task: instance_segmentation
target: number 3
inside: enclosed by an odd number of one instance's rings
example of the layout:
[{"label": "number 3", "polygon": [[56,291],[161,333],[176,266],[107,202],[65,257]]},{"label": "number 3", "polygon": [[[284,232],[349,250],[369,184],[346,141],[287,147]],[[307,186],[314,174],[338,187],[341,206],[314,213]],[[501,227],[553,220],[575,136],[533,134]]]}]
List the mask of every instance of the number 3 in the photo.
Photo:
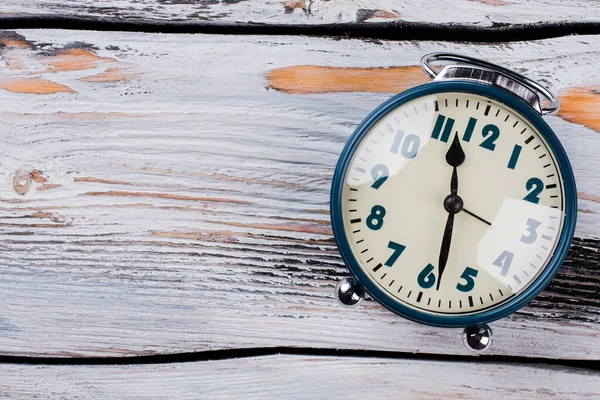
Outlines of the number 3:
[{"label": "number 3", "polygon": [[521,242],[528,244],[534,243],[538,236],[536,231],[537,229],[541,224],[541,222],[535,220],[530,218],[528,218],[527,223],[527,235],[522,235],[521,238]]}]

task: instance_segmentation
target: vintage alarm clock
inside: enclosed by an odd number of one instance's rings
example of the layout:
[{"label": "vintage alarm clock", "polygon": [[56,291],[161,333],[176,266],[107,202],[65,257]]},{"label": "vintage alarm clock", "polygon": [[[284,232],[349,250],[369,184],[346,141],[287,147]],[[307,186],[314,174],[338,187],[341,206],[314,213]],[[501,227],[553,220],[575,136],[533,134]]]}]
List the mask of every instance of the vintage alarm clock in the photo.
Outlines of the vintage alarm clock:
[{"label": "vintage alarm clock", "polygon": [[[443,327],[465,327],[465,342],[471,349],[482,350],[491,346],[491,331],[486,323],[505,317],[526,305],[550,283],[564,261],[573,237],[577,214],[575,180],[567,155],[555,134],[541,117],[559,110],[559,100],[541,85],[511,70],[474,58],[448,53],[435,53],[424,56],[420,64],[433,81],[398,94],[376,108],[356,129],[343,149],[334,174],[331,195],[331,219],[337,246],[352,275],[338,284],[334,294],[343,305],[357,305],[366,293],[393,312],[416,322]],[[451,61],[438,73],[430,64],[435,61]],[[540,96],[549,104],[543,107]]]}]

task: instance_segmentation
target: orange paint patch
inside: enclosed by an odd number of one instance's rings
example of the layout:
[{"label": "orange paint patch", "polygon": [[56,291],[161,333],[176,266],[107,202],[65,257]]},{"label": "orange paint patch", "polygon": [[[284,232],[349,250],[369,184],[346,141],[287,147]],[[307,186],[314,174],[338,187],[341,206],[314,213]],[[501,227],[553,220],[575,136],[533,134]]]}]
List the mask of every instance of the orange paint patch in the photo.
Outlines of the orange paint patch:
[{"label": "orange paint patch", "polygon": [[399,15],[398,13],[377,9],[378,10],[366,9],[359,9],[356,13],[356,21],[360,23],[360,22],[364,22],[370,19],[376,18],[385,19],[396,19]]},{"label": "orange paint patch", "polygon": [[306,4],[305,0],[288,0],[284,2],[283,6],[285,10],[285,13],[290,13],[294,11],[295,9],[299,9],[306,10]]},{"label": "orange paint patch", "polygon": [[63,186],[59,184],[44,184],[38,187],[37,188],[38,191],[48,190],[57,188]]},{"label": "orange paint patch", "polygon": [[10,92],[16,93],[39,94],[69,93],[77,93],[65,85],[64,85],[42,79],[36,78],[27,79],[23,78],[18,78],[5,81],[0,81],[0,88]]},{"label": "orange paint patch", "polygon": [[176,200],[195,201],[216,202],[220,202],[238,204],[251,204],[250,202],[223,198],[200,197],[180,195],[161,193],[139,192],[113,191],[107,191],[105,192],[87,192],[83,195],[90,196],[104,196],[127,197],[145,197],[167,199]]},{"label": "orange paint patch", "polygon": [[417,85],[430,81],[418,66],[413,66],[382,68],[347,68],[312,66],[294,66],[273,70],[267,76],[269,86],[277,90],[292,94],[309,94],[318,93],[351,92],[397,93]]},{"label": "orange paint patch", "polygon": [[74,178],[74,182],[78,182],[97,183],[109,184],[124,185],[133,185],[132,183],[118,180],[111,180],[98,178],[90,177],[77,177],[79,178]]},{"label": "orange paint patch", "polygon": [[591,210],[587,209],[578,209],[578,212],[586,214],[595,214],[595,212]]},{"label": "orange paint patch", "polygon": [[43,172],[39,170],[35,170],[30,173],[30,175],[31,179],[36,182],[39,183],[43,183],[47,182],[47,179],[43,176]]},{"label": "orange paint patch", "polygon": [[31,48],[29,44],[23,40],[13,39],[2,39],[0,42],[1,43],[5,46],[9,48],[17,48],[26,49]]},{"label": "orange paint patch", "polygon": [[53,214],[45,212],[39,211],[34,213],[29,216],[31,218],[45,219],[47,218],[49,219],[53,217]]},{"label": "orange paint patch", "polygon": [[592,88],[576,87],[567,89],[561,93],[560,97],[561,105],[558,115],[570,122],[580,124],[596,131],[600,132],[600,88]]},{"label": "orange paint patch", "polygon": [[84,70],[96,68],[100,63],[113,63],[118,62],[112,58],[99,57],[92,51],[88,49],[82,49],[72,48],[74,49],[63,50],[59,52],[57,56],[47,57],[40,58],[42,61],[53,68],[47,72],[69,71]]},{"label": "orange paint patch", "polygon": [[600,203],[600,196],[590,195],[587,194],[583,192],[578,192],[577,195],[578,198],[582,200],[586,200],[595,202]]},{"label": "orange paint patch", "polygon": [[111,82],[126,81],[130,80],[140,74],[130,73],[122,70],[118,68],[109,68],[103,73],[79,79],[85,82]]}]

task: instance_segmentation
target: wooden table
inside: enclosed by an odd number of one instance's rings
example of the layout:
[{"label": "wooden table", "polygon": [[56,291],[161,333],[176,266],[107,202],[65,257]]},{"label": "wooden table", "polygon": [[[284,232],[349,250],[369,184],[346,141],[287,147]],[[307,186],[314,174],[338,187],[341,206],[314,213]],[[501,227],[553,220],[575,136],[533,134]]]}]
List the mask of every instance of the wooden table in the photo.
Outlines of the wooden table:
[{"label": "wooden table", "polygon": [[[495,399],[600,398],[600,74],[600,4],[588,1],[461,0],[436,2],[373,0],[210,1],[167,0],[71,1],[5,0],[0,4],[0,110],[0,397],[275,398],[488,398]],[[540,80],[561,95],[561,113],[546,118],[570,155],[578,184],[579,210],[576,238],[566,262],[554,282],[525,309],[492,325],[497,340],[488,355],[476,357],[461,345],[461,330],[426,327],[401,319],[370,300],[357,309],[343,309],[333,299],[333,285],[348,273],[339,256],[330,230],[328,198],[332,173],[342,146],[363,116],[391,95],[428,80],[417,65],[423,53],[442,50],[463,53],[505,65]]]}]

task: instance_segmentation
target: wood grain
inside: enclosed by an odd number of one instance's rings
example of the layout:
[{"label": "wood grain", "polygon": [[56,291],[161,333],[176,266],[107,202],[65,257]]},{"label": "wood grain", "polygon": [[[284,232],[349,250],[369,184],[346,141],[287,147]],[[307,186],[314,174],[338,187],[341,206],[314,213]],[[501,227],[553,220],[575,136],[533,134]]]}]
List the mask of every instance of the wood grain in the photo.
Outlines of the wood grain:
[{"label": "wood grain", "polygon": [[51,1],[45,0],[4,0],[0,6],[0,19],[9,19],[17,17],[70,17],[83,20],[87,19],[130,22],[141,24],[145,22],[200,24],[228,24],[232,25],[251,24],[284,25],[321,25],[346,23],[369,24],[375,22],[422,22],[434,24],[462,24],[480,27],[501,27],[512,24],[536,24],[550,22],[574,22],[591,21],[600,22],[600,8],[588,1],[579,0],[566,3],[558,0],[547,0],[532,2],[521,0],[506,1],[498,0],[444,0],[429,4],[414,0],[399,2],[391,0],[370,0],[366,1],[344,0],[337,1],[317,0],[263,0],[250,2],[237,0],[230,1],[140,0],[123,0],[111,1],[110,5],[92,0]]},{"label": "wood grain", "polygon": [[[0,178],[0,353],[5,355],[63,357],[146,355],[247,347],[294,346],[450,354],[465,354],[459,330],[424,327],[397,317],[370,300],[358,309],[341,309],[331,296],[335,283],[347,273],[331,237],[328,209],[330,180],[337,158],[347,138],[363,117],[390,95],[368,92],[287,93],[268,86],[274,71],[301,66],[374,70],[410,71],[424,53],[438,50],[457,51],[499,63],[541,79],[556,91],[599,84],[595,70],[599,58],[600,36],[572,37],[523,43],[484,45],[435,42],[380,42],[263,36],[246,37],[35,30],[3,33],[0,57],[20,67],[0,64],[1,79],[44,79],[69,88],[72,92],[42,94],[1,91]],[[491,354],[591,360],[600,360],[600,298],[598,281],[600,238],[600,183],[597,173],[599,132],[556,116],[546,119],[562,141],[572,161],[580,194],[577,240],[564,267],[554,283],[526,309],[493,325],[497,338]],[[128,77],[90,80],[116,69]]]},{"label": "wood grain", "polygon": [[0,365],[2,380],[0,396],[11,398],[109,398],[246,399],[311,399],[328,397],[350,399],[482,399],[567,399],[598,398],[600,394],[600,373],[580,369],[536,364],[526,365],[482,362],[450,362],[364,358],[293,356],[275,356],[175,364],[111,366],[64,366]]}]

